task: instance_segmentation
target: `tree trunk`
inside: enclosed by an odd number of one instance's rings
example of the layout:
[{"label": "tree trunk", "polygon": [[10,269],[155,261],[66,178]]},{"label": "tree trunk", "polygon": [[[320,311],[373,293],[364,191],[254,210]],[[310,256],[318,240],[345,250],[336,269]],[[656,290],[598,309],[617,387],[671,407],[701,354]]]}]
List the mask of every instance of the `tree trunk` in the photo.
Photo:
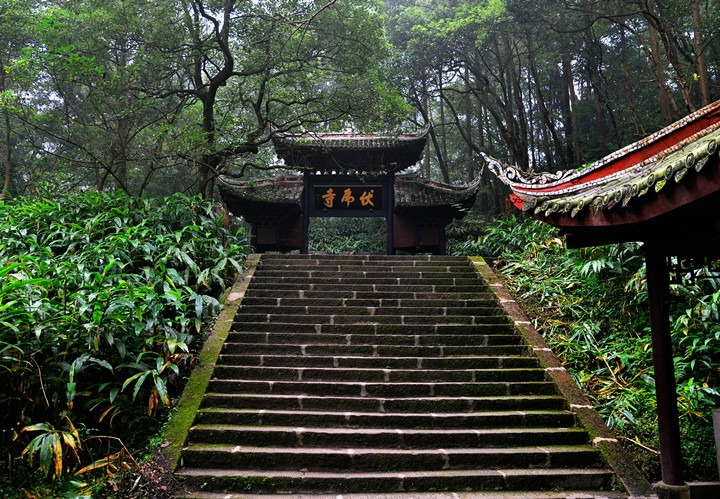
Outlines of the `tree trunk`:
[{"label": "tree trunk", "polygon": [[708,77],[707,66],[703,37],[700,7],[700,3],[696,0],[690,2],[694,19],[693,20],[695,52],[697,64],[697,76],[700,85],[701,99],[702,106],[707,106],[710,102],[710,97]]},{"label": "tree trunk", "polygon": [[[672,123],[672,117],[670,107],[670,99],[669,92],[666,85],[665,80],[664,70],[658,32],[652,22],[649,22],[648,25],[651,54],[650,64],[656,77],[656,89],[658,96],[662,122],[666,125]],[[652,5],[652,0],[647,4]]]},{"label": "tree trunk", "polygon": [[514,134],[516,142],[516,153],[518,153],[518,164],[525,169],[529,168],[528,145],[528,122],[525,110],[524,95],[522,89],[522,79],[516,68],[515,61],[515,55],[508,36],[503,36],[503,42],[504,54],[511,80],[508,85],[512,98],[508,101],[515,104],[515,113],[510,107],[509,114],[513,126],[516,130]]},{"label": "tree trunk", "polygon": [[[415,95],[414,100],[421,114],[424,124],[430,124],[429,135],[431,140],[430,140],[435,151],[435,156],[438,161],[443,179],[446,183],[449,183],[449,177],[447,167],[443,159],[441,145],[438,139],[435,127],[431,120],[428,109],[419,104],[421,99],[425,101],[426,93],[422,96]],[[426,147],[426,157],[429,157],[429,143]],[[429,170],[428,173],[428,179],[429,177]],[[428,170],[429,168],[429,162],[428,164]]]},{"label": "tree trunk", "polygon": [[619,25],[619,31],[621,44],[623,85],[625,103],[628,119],[632,124],[633,129],[629,138],[633,141],[636,137],[648,135],[644,131],[641,123],[638,117],[635,103],[632,94],[631,81],[631,77],[628,70],[627,41],[626,30],[624,26]]},{"label": "tree trunk", "polygon": [[506,37],[502,40],[505,51],[503,53],[497,39],[495,39],[495,55],[497,60],[498,74],[494,76],[502,91],[502,97],[500,103],[502,107],[502,116],[495,116],[494,108],[485,103],[489,111],[493,112],[495,120],[503,134],[508,149],[509,163],[518,165],[523,169],[528,169],[528,156],[527,143],[522,136],[521,127],[525,127],[524,107],[517,109],[513,106],[513,102],[519,99],[522,103],[522,97],[517,95],[515,73],[511,56],[509,42]]},{"label": "tree trunk", "polygon": [[[684,100],[687,110],[691,112],[696,110],[695,106],[692,101],[690,88],[683,68],[678,57],[678,50],[673,33],[672,33],[662,9],[662,3],[657,3],[653,0],[648,0],[648,20],[651,25],[658,23],[655,27],[658,31],[666,50],[668,60],[675,73],[677,82]],[[655,16],[654,11],[657,9],[659,15]]]},{"label": "tree trunk", "polygon": [[2,190],[0,193],[0,202],[10,195],[12,167],[11,158],[11,125],[9,113],[5,110],[4,114],[5,130],[4,136],[0,145],[0,153],[4,166],[4,177]]},{"label": "tree trunk", "polygon": [[[536,128],[534,116],[535,116],[535,111],[532,98],[528,98],[527,109],[529,132],[529,137],[528,135],[530,156],[528,160],[529,162],[529,167],[534,170],[538,170],[539,154],[537,148],[536,141],[535,143]],[[532,89],[531,74],[528,73],[526,82],[527,86],[528,96],[531,96],[533,93]]]},{"label": "tree trunk", "polygon": [[[427,82],[423,77],[422,92],[422,101],[420,104],[421,112],[424,122],[427,124],[428,109],[429,103],[427,86]],[[430,142],[426,140],[425,152],[423,158],[423,162],[421,170],[421,176],[430,179]]]},{"label": "tree trunk", "polygon": [[[0,191],[0,201],[5,200],[10,194],[12,168],[11,159],[11,124],[10,115],[7,110],[3,110],[3,115],[5,128],[3,136],[0,143],[0,158],[2,161],[4,174],[2,191]],[[6,91],[6,76],[5,65],[0,63],[0,91]]]},{"label": "tree trunk", "polygon": [[440,143],[441,149],[437,152],[441,157],[439,160],[439,164],[444,165],[444,169],[441,165],[443,177],[446,183],[449,183],[449,171],[447,165],[448,152],[447,147],[447,128],[445,112],[445,98],[443,86],[443,71],[441,67],[438,72],[438,82],[439,100],[440,120],[441,128]]},{"label": "tree trunk", "polygon": [[[202,104],[202,131],[204,136],[205,150],[199,155],[197,163],[197,193],[208,199],[212,199],[213,195],[216,177],[225,158],[225,154],[216,150],[216,132],[214,116],[214,110],[218,89],[226,84],[233,74],[235,62],[229,43],[230,26],[234,10],[235,0],[223,0],[219,18],[214,18],[206,10],[205,3],[201,0],[192,0],[191,4],[195,16],[203,17],[211,22],[214,26],[212,39],[221,55],[222,64],[214,63],[207,66],[216,68],[215,74],[208,78],[206,72],[205,55],[200,53],[193,62],[194,72],[192,77],[195,88],[195,94]],[[197,27],[190,17],[190,5],[186,4],[186,13],[188,28],[194,32],[193,37],[198,45],[202,44],[201,40],[207,36],[196,31]]]},{"label": "tree trunk", "polygon": [[438,139],[435,127],[431,125],[429,132],[430,137],[434,148],[436,153],[436,156],[443,180],[446,184],[450,182],[449,173],[447,165],[443,157],[442,151],[442,147]]},{"label": "tree trunk", "polygon": [[[492,155],[486,142],[486,134],[489,135],[489,131],[485,112],[482,103],[478,100],[477,110],[476,108],[478,125],[478,148],[482,151],[486,151],[491,155]],[[481,212],[486,214],[490,213],[491,207],[489,177],[494,176],[486,169],[481,171],[480,203]]]},{"label": "tree trunk", "polygon": [[465,135],[468,139],[466,150],[466,159],[468,167],[467,170],[467,177],[470,182],[475,178],[474,163],[473,159],[474,155],[474,151],[471,143],[473,134],[472,119],[471,120],[472,110],[472,103],[470,98],[469,79],[469,73],[466,66],[464,70],[465,90],[464,102],[465,108],[465,115],[466,119],[465,124]]},{"label": "tree trunk", "polygon": [[572,162],[574,157],[574,151],[571,102],[570,93],[570,88],[573,84],[572,78],[568,70],[571,63],[567,54],[563,54],[561,61],[562,74],[561,79],[562,83],[561,100],[560,99],[563,124],[565,135],[564,139],[565,141],[565,155],[569,162]]},{"label": "tree trunk", "polygon": [[202,128],[204,136],[204,144],[206,151],[201,155],[197,167],[198,180],[197,189],[197,193],[207,199],[211,200],[215,182],[215,174],[218,164],[218,157],[214,154],[215,142],[215,133],[214,110],[216,90],[211,88],[205,93],[201,99],[203,106],[203,113]]},{"label": "tree trunk", "polygon": [[586,33],[586,37],[588,49],[588,68],[595,109],[597,124],[597,145],[600,158],[607,154],[607,147],[608,143],[605,122],[604,107],[602,102],[601,87],[601,83],[599,73],[600,58],[596,55],[595,51],[598,47],[594,35],[589,29]]},{"label": "tree trunk", "polygon": [[[568,166],[564,153],[564,149],[556,131],[555,126],[550,117],[539,81],[534,55],[532,35],[527,34],[528,54],[528,64],[534,85],[538,107],[543,123],[543,137],[548,155],[547,162],[548,170],[555,171],[553,160],[557,156],[560,170],[566,170]],[[548,133],[553,144],[556,154],[553,155],[549,144]]]},{"label": "tree trunk", "polygon": [[593,95],[596,115],[597,123],[597,144],[600,157],[607,155],[607,139],[605,123],[605,118],[599,90],[596,84],[597,76],[593,70]]},{"label": "tree trunk", "polygon": [[128,183],[127,161],[127,150],[129,123],[129,118],[123,117],[118,120],[115,136],[115,144],[112,145],[110,168],[112,167],[113,175],[120,188],[124,190],[126,193],[130,194]]},{"label": "tree trunk", "polygon": [[568,54],[562,59],[563,69],[563,79],[565,83],[569,101],[569,113],[570,123],[567,128],[570,132],[571,136],[568,140],[568,158],[573,158],[576,168],[582,166],[582,154],[579,137],[579,122],[577,114],[578,100],[575,90],[575,86],[571,62]]}]

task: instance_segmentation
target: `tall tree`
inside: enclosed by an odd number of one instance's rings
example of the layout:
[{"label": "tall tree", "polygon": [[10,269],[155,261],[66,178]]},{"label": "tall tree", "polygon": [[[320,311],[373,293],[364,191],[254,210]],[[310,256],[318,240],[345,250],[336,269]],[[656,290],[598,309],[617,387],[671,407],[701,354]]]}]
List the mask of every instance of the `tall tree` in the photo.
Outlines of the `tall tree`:
[{"label": "tall tree", "polygon": [[16,59],[21,56],[23,47],[30,36],[27,29],[30,22],[28,15],[30,4],[25,1],[16,0],[0,2],[0,44],[2,48],[0,52],[0,171],[2,175],[0,185],[0,201],[4,200],[11,192],[11,187],[14,170],[13,164],[14,136],[13,129],[17,124],[15,118],[15,109],[19,100],[19,93],[16,84],[13,80],[9,69]]},{"label": "tall tree", "polygon": [[247,166],[264,167],[271,158],[264,150],[273,133],[316,127],[344,128],[349,124],[366,129],[391,126],[395,115],[404,113],[405,105],[385,83],[382,64],[388,52],[380,3],[375,0],[268,0],[264,2],[224,0],[69,0],[62,2],[26,2],[32,22],[32,38],[11,65],[12,75],[24,84],[17,95],[23,95],[22,120],[39,137],[35,144],[66,167],[79,185],[124,190],[134,195],[147,191],[161,194],[176,190],[192,190],[211,197],[216,175],[233,170],[241,174]]},{"label": "tall tree", "polygon": [[383,104],[392,101],[392,93],[385,91],[378,71],[386,54],[381,4],[373,0],[343,1],[268,0],[261,2],[182,0],[183,21],[181,28],[188,38],[187,47],[178,53],[179,77],[167,79],[153,91],[158,95],[181,95],[197,101],[201,109],[200,131],[192,160],[197,164],[197,191],[209,198],[212,194],[215,176],[231,169],[231,163],[240,158],[240,171],[249,166],[260,166],[251,159],[276,131],[285,132],[329,122],[341,127],[349,121],[361,126],[377,116]]},{"label": "tall tree", "polygon": [[71,0],[59,5],[37,5],[34,14],[34,38],[14,65],[13,72],[24,85],[24,101],[22,117],[26,125],[40,134],[38,144],[47,156],[55,156],[74,171],[79,185],[120,189],[132,194],[140,194],[153,172],[157,171],[158,150],[157,131],[173,121],[183,103],[176,99],[156,99],[139,90],[140,82],[162,71],[147,51],[160,29],[167,28],[163,20],[171,17],[172,11],[167,4],[158,3],[151,15],[147,13],[147,2],[138,0],[125,2],[75,1]]}]

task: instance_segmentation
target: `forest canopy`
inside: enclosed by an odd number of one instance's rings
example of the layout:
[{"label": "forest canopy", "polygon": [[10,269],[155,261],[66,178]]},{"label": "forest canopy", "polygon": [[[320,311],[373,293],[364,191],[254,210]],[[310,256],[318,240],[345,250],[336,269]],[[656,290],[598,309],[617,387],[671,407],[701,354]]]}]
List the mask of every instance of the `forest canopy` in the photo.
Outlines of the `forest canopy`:
[{"label": "forest canopy", "polygon": [[183,190],[212,196],[215,176],[226,171],[240,174],[250,165],[261,169],[273,161],[267,147],[271,134],[317,126],[342,126],[346,123],[374,127],[403,107],[398,95],[386,87],[380,71],[391,50],[384,35],[382,4],[374,0],[332,1],[280,0],[250,1],[158,0],[37,2],[22,0],[0,2],[2,97],[2,145],[6,190],[22,195],[51,182],[53,189],[123,190],[130,194],[164,195]]},{"label": "forest canopy", "polygon": [[[551,171],[577,168],[635,140],[718,98],[718,64],[720,16],[709,1],[667,0],[557,0],[538,2],[523,0],[266,0],[262,1],[200,0],[51,1],[1,0],[0,5],[0,163],[3,173],[3,193],[18,195],[94,188],[157,196],[182,191],[213,197],[214,178],[220,173],[257,176],[279,165],[269,144],[274,133],[303,130],[395,131],[432,124],[428,151],[418,173],[447,181],[466,181],[480,173],[479,151],[526,168]],[[491,212],[500,208],[499,187],[486,178],[480,207]]]}]

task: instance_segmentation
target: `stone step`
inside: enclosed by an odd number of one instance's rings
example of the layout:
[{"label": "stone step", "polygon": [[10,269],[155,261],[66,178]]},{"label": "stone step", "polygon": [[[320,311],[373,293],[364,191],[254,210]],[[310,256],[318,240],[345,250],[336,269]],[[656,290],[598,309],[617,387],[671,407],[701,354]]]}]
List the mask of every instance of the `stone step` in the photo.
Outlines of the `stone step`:
[{"label": "stone step", "polygon": [[184,451],[185,466],[190,467],[204,466],[219,469],[251,468],[256,469],[326,471],[418,471],[463,470],[481,468],[551,468],[598,467],[600,463],[599,452],[588,445],[496,448],[488,449],[480,448],[414,449],[362,448],[346,449],[334,447],[318,448],[253,447],[245,445],[219,444],[191,444]]},{"label": "stone step", "polygon": [[369,397],[351,397],[271,394],[229,394],[207,392],[200,407],[244,409],[253,409],[335,411],[339,410],[359,412],[408,413],[428,412],[441,413],[471,413],[498,410],[502,411],[517,410],[561,410],[565,408],[565,400],[556,395],[544,396],[523,396],[445,397],[435,396],[431,397],[379,398]]},{"label": "stone step", "polygon": [[417,278],[422,277],[430,279],[437,277],[443,278],[452,277],[476,278],[475,271],[471,266],[458,267],[454,266],[387,266],[349,265],[327,266],[297,265],[284,265],[286,266],[263,267],[260,273],[265,277],[273,276],[284,277],[341,277],[360,278],[407,277]]},{"label": "stone step", "polygon": [[[623,499],[627,499],[628,495],[621,492],[604,490],[600,491],[583,490],[561,491],[521,490],[523,491],[490,491],[470,492],[466,491],[454,492],[449,491],[431,492],[343,493],[341,499],[492,499]],[[195,492],[190,495],[175,496],[181,499],[238,499],[248,499],[245,492],[236,494],[230,493]],[[338,499],[338,494],[320,494],[316,493],[306,494],[292,494],[293,499]],[[288,494],[267,493],[253,493],[252,497],[258,499],[288,499]]]},{"label": "stone step", "polygon": [[447,262],[460,265],[467,265],[468,261],[466,257],[459,256],[439,255],[371,255],[349,254],[295,254],[291,255],[281,254],[264,254],[261,261],[263,265],[276,264],[279,262],[286,262],[290,264],[301,262],[314,262],[315,264],[326,265],[336,262],[367,262],[371,264],[381,264],[386,265],[395,262],[399,262],[411,265],[421,265],[428,261],[430,263]]},{"label": "stone step", "polygon": [[354,277],[306,277],[284,276],[267,276],[260,274],[253,277],[254,286],[270,285],[293,284],[305,286],[312,285],[332,285],[336,287],[354,287],[358,285],[366,285],[370,282],[375,286],[383,285],[404,287],[409,286],[420,286],[426,289],[445,286],[449,288],[457,286],[469,288],[477,284],[476,277],[439,277],[424,279],[418,276],[411,277],[393,276],[388,273],[380,273],[381,276],[370,278],[362,276]]},{"label": "stone step", "polygon": [[354,284],[345,283],[344,287],[337,284],[319,283],[315,284],[299,282],[300,283],[276,282],[271,280],[259,282],[254,279],[248,288],[255,296],[257,292],[268,291],[301,291],[305,293],[312,292],[329,292],[341,297],[351,297],[361,293],[371,293],[378,298],[395,296],[399,293],[428,294],[446,294],[453,293],[474,295],[487,293],[487,288],[476,285],[433,284],[429,283],[412,285],[408,284],[399,285],[395,284],[373,284],[366,281]]},{"label": "stone step", "polygon": [[312,494],[321,491],[370,493],[374,496],[378,493],[425,491],[443,491],[552,490],[611,490],[613,477],[611,472],[601,469],[566,468],[556,469],[550,468],[526,470],[513,468],[497,468],[490,469],[384,472],[355,473],[320,471],[285,471],[245,469],[206,469],[186,468],[179,474],[186,486],[201,490],[221,490],[227,493],[239,492],[247,494],[254,493]]},{"label": "stone step", "polygon": [[576,427],[576,416],[569,406],[491,290],[476,274],[473,265],[464,257],[345,255],[277,255],[263,255],[247,288],[208,383],[182,453],[183,466],[176,474],[190,492],[183,496],[212,499],[254,496],[341,497],[483,497],[501,490],[512,499],[541,497],[538,491],[547,490],[550,497],[575,497],[576,491],[589,490],[590,497],[613,496],[613,473],[606,469],[586,430]]},{"label": "stone step", "polygon": [[446,292],[429,292],[408,290],[406,286],[401,289],[389,287],[393,290],[378,291],[374,290],[372,285],[363,285],[361,290],[358,285],[351,290],[338,291],[329,286],[327,290],[307,290],[300,286],[283,286],[284,290],[277,287],[252,287],[252,292],[243,302],[248,299],[261,299],[266,298],[275,299],[286,298],[309,299],[337,299],[398,300],[402,299],[419,300],[443,300],[449,303],[456,300],[470,300],[475,299],[496,302],[493,294],[473,286],[469,291],[463,292],[452,291]]},{"label": "stone step", "polygon": [[315,265],[303,263],[280,265],[271,265],[263,264],[260,271],[264,275],[285,275],[301,273],[317,273],[321,274],[340,273],[371,274],[375,277],[380,277],[380,273],[397,275],[408,273],[416,275],[420,273],[463,275],[470,277],[475,277],[475,271],[470,264],[461,266],[444,263],[437,263],[430,262],[419,265],[407,265],[406,263],[378,264],[373,265],[348,263],[335,263],[327,265]]},{"label": "stone step", "polygon": [[395,268],[364,270],[327,270],[323,268],[305,270],[294,268],[289,270],[263,270],[260,276],[264,279],[279,282],[294,282],[291,280],[301,280],[301,282],[322,283],[341,283],[347,281],[362,281],[380,284],[387,279],[405,279],[414,280],[417,284],[454,282],[453,279],[462,279],[468,282],[477,280],[472,267],[459,271],[452,272],[445,270],[432,270],[428,269],[399,271]]},{"label": "stone step", "polygon": [[546,381],[520,382],[496,382],[474,383],[450,382],[415,383],[355,382],[349,381],[328,383],[324,381],[297,381],[213,379],[209,382],[208,393],[303,394],[307,396],[319,396],[392,397],[460,397],[532,395],[556,395],[555,385]]},{"label": "stone step", "polygon": [[[473,325],[461,324],[392,324],[374,323],[354,324],[350,323],[342,324],[315,324],[308,322],[298,324],[286,321],[278,322],[269,322],[265,320],[258,322],[247,321],[247,316],[243,316],[243,321],[236,321],[233,325],[233,329],[229,334],[236,338],[248,333],[260,332],[267,333],[280,332],[288,334],[339,335],[391,335],[412,336],[432,334],[436,335],[495,336],[503,336],[508,344],[518,344],[522,341],[513,324],[506,323],[494,324],[477,324]],[[470,340],[469,345],[478,344],[477,340]]]},{"label": "stone step", "polygon": [[[476,335],[466,334],[416,334],[412,335],[390,334],[319,333],[284,333],[280,331],[259,332],[231,332],[228,336],[228,341],[233,342],[262,343],[304,345],[320,344],[357,345],[374,345],[437,346],[476,346],[521,344],[520,338],[502,334],[480,334]],[[263,330],[260,326],[254,330]]]},{"label": "stone step", "polygon": [[500,411],[469,413],[386,413],[311,411],[269,410],[204,408],[197,413],[196,424],[268,425],[273,426],[284,425],[291,421],[299,427],[379,428],[393,428],[397,429],[418,428],[446,428],[450,429],[465,428],[495,428],[522,427],[526,428],[555,426],[560,427],[575,426],[575,414],[566,410],[508,411]]},{"label": "stone step", "polygon": [[406,369],[334,368],[265,367],[235,366],[219,364],[215,370],[215,377],[219,379],[235,379],[264,380],[262,379],[309,381],[329,381],[402,382],[465,382],[469,383],[484,382],[522,382],[545,381],[545,370],[537,368],[470,369],[423,369]]},{"label": "stone step", "polygon": [[249,311],[241,311],[235,318],[235,325],[250,322],[259,323],[266,322],[302,324],[412,324],[447,324],[470,325],[497,324],[509,324],[509,318],[504,315],[463,315],[449,316],[435,315],[431,316],[415,314],[405,315],[374,315],[370,316],[346,315],[289,314],[277,313],[253,313]]},{"label": "stone step", "polygon": [[412,308],[423,307],[457,309],[461,311],[467,311],[473,309],[498,309],[497,301],[489,297],[482,299],[474,298],[470,299],[444,298],[423,299],[375,298],[344,298],[330,295],[318,298],[306,297],[281,297],[273,296],[259,297],[255,296],[244,298],[242,305],[243,309],[250,307],[262,306],[284,307],[351,307],[394,308],[405,307]]},{"label": "stone step", "polygon": [[587,445],[587,432],[576,428],[522,428],[464,429],[409,429],[401,430],[377,428],[366,429],[358,428],[303,428],[283,426],[268,426],[196,425],[191,430],[189,438],[190,443],[198,442],[266,447],[292,447],[305,448],[334,446],[340,448],[378,448],[382,446],[392,448],[415,449],[462,448],[506,448],[526,446]]},{"label": "stone step", "polygon": [[241,320],[247,315],[269,314],[276,315],[325,315],[330,317],[338,315],[349,316],[358,316],[358,320],[362,320],[367,317],[404,315],[439,316],[471,316],[494,317],[500,316],[505,317],[497,306],[473,307],[448,307],[439,302],[433,305],[412,307],[408,306],[401,307],[388,305],[376,307],[372,306],[359,306],[351,303],[337,306],[316,303],[304,305],[280,306],[276,304],[264,305],[244,305],[236,319]]},{"label": "stone step", "polygon": [[508,357],[502,356],[490,357],[384,357],[350,356],[300,356],[278,355],[247,355],[226,353],[220,355],[218,364],[235,366],[290,367],[323,367],[377,369],[431,369],[435,370],[444,369],[491,369],[514,368],[532,368],[538,366],[537,359],[533,357]]},{"label": "stone step", "polygon": [[[530,349],[523,345],[436,346],[368,345],[322,344],[299,345],[299,344],[248,343],[228,341],[223,346],[222,355],[242,354],[249,355],[292,355],[301,357],[306,356],[334,356],[399,357],[524,357],[530,355]],[[243,333],[238,333],[233,337],[240,340]]]}]

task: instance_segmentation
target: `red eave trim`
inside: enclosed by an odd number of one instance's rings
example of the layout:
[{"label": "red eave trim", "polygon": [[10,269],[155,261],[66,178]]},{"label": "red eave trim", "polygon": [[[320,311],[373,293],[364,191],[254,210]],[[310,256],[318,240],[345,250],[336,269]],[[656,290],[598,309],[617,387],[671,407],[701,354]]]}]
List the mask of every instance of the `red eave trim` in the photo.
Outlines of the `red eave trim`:
[{"label": "red eave trim", "polygon": [[509,198],[511,202],[514,206],[520,210],[522,210],[524,205],[524,201],[516,195],[514,194],[510,194]]},{"label": "red eave trim", "polygon": [[[649,143],[638,149],[607,163],[606,165],[583,176],[578,177],[562,184],[549,187],[531,188],[515,186],[514,190],[535,195],[539,193],[550,193],[562,190],[574,186],[594,181],[621,171],[640,163],[666,150],[710,126],[720,121],[720,108],[716,108],[710,112]],[[517,206],[514,199],[513,203]]]},{"label": "red eave trim", "polygon": [[[557,227],[565,228],[580,227],[602,227],[638,224],[668,213],[707,196],[720,192],[720,167],[715,159],[714,164],[708,164],[701,174],[694,175],[680,183],[672,186],[667,186],[658,193],[646,195],[631,202],[629,206],[625,208],[619,206],[598,211],[588,208],[574,219],[568,214],[552,214],[546,217],[541,214],[535,215],[536,218]],[[703,216],[700,212],[696,216]]]}]

